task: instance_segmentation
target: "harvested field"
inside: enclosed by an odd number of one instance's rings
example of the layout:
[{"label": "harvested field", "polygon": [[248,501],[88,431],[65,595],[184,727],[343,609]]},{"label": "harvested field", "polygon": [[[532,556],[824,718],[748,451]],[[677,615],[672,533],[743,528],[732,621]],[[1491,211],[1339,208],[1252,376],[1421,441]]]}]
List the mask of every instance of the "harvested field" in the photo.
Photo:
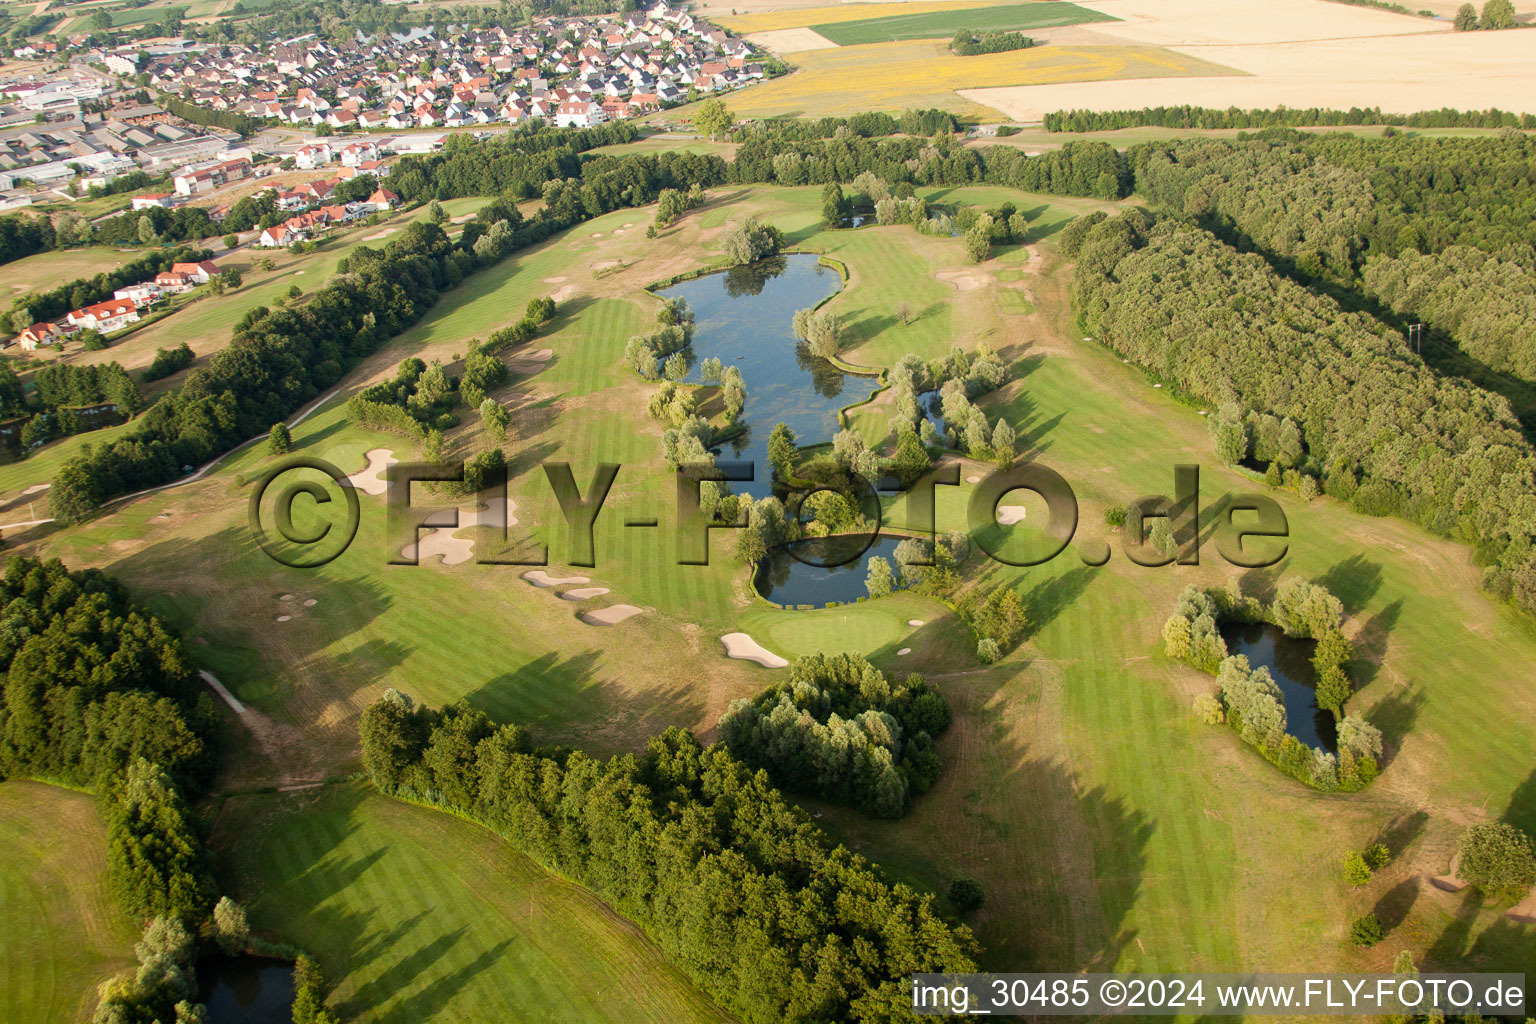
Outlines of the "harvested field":
[{"label": "harvested field", "polygon": [[1519,31],[1455,33],[1447,22],[1316,0],[1283,0],[1260,7],[1236,7],[1213,0],[1103,0],[1091,6],[1122,20],[1076,30],[1114,42],[1164,46],[1185,57],[1233,68],[1243,76],[1221,82],[1217,91],[1205,78],[1160,76],[1148,81],[1095,81],[1064,88],[1061,83],[1023,83],[1007,88],[962,88],[960,94],[1018,120],[1035,120],[1058,108],[1121,109],[1178,104],[1255,108],[1325,106],[1376,106],[1397,114],[1443,107],[1478,109],[1494,106],[1519,112],[1535,109],[1536,68],[1530,60],[1531,40]]}]

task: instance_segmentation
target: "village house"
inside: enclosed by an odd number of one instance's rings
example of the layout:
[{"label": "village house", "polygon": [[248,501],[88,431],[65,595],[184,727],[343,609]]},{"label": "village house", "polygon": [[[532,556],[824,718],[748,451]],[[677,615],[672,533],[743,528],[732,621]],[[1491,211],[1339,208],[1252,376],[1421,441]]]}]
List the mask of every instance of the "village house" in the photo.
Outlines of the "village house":
[{"label": "village house", "polygon": [[69,323],[77,328],[95,330],[104,334],[115,331],[130,323],[137,322],[140,318],[137,306],[134,301],[126,299],[114,299],[68,312],[66,319]]},{"label": "village house", "polygon": [[20,333],[18,339],[23,350],[33,351],[40,345],[45,345],[64,340],[78,332],[79,328],[67,322],[40,322],[32,325]]}]

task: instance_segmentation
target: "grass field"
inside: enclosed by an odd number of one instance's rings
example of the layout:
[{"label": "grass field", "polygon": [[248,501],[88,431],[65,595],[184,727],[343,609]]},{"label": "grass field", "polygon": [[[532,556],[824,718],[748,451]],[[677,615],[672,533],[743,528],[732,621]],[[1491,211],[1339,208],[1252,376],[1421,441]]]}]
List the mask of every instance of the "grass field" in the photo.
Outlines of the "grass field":
[{"label": "grass field", "polygon": [[[1360,654],[1356,703],[1388,736],[1385,774],[1363,794],[1322,796],[1282,776],[1226,730],[1200,725],[1189,706],[1212,680],[1156,654],[1160,626],[1185,583],[1215,584],[1230,573],[1208,545],[1202,566],[1153,570],[1130,565],[1101,522],[1107,503],[1170,490],[1175,463],[1201,464],[1203,508],[1262,484],[1217,465],[1204,420],[1073,330],[1066,268],[1052,257],[1053,232],[1075,214],[1107,205],[984,187],[923,190],[931,204],[1014,202],[1031,219],[1028,239],[968,265],[959,239],[925,237],[906,227],[823,230],[818,189],[726,188],[653,240],[643,238],[649,210],[610,213],[479,274],[352,375],[336,399],[293,431],[297,449],[355,472],[374,446],[416,455],[404,438],[349,426],[340,405],[408,354],[451,361],[542,293],[558,295],[560,315],[531,347],[550,347],[554,359],[498,395],[515,411],[510,451],[518,528],[550,543],[551,573],[568,574],[566,535],[538,464],[566,458],[584,489],[595,462],[623,464],[596,531],[598,566],[580,572],[645,613],[611,628],[585,625],[580,605],[528,585],[508,566],[385,566],[382,499],[363,497],[359,539],[338,560],[310,573],[283,569],[255,550],[244,522],[249,479],[270,464],[258,449],[241,452],[203,480],[130,503],[81,529],[9,539],[13,547],[110,569],[191,637],[196,655],[253,706],[253,725],[223,783],[240,787],[317,780],[355,763],[357,711],[389,685],[437,705],[462,698],[547,740],[607,753],[634,749],[666,724],[708,732],[731,698],[756,694],[773,673],[724,658],[717,637],[741,629],[785,656],[828,647],[863,650],[890,671],[922,670],[941,687],[957,715],[940,744],[946,774],[902,822],[876,822],[827,806],[821,824],[901,877],[940,891],[957,872],[981,879],[989,901],[974,919],[992,969],[1384,969],[1404,947],[1439,967],[1529,969],[1535,930],[1424,882],[1445,869],[1461,827],[1489,815],[1536,824],[1536,740],[1527,667],[1536,657],[1536,632],[1484,598],[1467,550],[1395,520],[1366,519],[1325,498],[1307,505],[1281,494],[1293,538],[1281,572],[1326,581],[1343,599]],[[674,490],[659,460],[660,427],[641,412],[650,389],[618,364],[625,339],[649,322],[643,285],[710,262],[728,225],[751,213],[782,229],[791,243],[847,261],[850,283],[827,307],[847,326],[845,358],[870,367],[987,342],[1015,367],[1015,380],[982,404],[1015,424],[1022,451],[1064,474],[1081,500],[1080,538],[1109,540],[1115,553],[1105,568],[1087,568],[1072,549],[1050,565],[1022,570],[976,562],[974,586],[1008,583],[1020,590],[1033,624],[1028,643],[995,667],[977,664],[965,629],[942,604],[913,594],[809,613],[772,610],[752,596],[726,536],[715,536],[711,566],[679,569],[669,529]],[[218,831],[260,927],[313,948],[344,983],[341,998],[354,1015],[395,1019],[444,1006],[454,989],[495,1008],[487,950],[512,933],[525,883],[486,885],[462,936],[422,913],[458,898],[435,862],[471,862],[483,853],[458,821],[336,788],[315,794],[230,799]],[[1364,890],[1348,890],[1336,867],[1344,851],[1386,840],[1395,858]],[[1375,908],[1393,934],[1369,953],[1348,946],[1347,921]],[[959,525],[971,486],[940,489],[940,527]],[[890,429],[879,402],[853,413],[853,426],[878,443]],[[468,424],[449,437],[458,455],[474,454],[486,441]],[[624,518],[659,515],[662,531],[627,529]],[[1244,584],[1262,593],[1280,573],[1247,573]],[[921,311],[907,326],[893,316],[902,300]],[[904,503],[893,501],[887,523],[907,526]]]},{"label": "grass field", "polygon": [[7,308],[10,301],[26,293],[45,291],[81,277],[89,277],[115,268],[145,254],[142,249],[94,246],[41,253],[5,264],[1,273],[6,291]]},{"label": "grass field", "polygon": [[96,985],[132,963],[131,949],[138,932],[113,901],[107,882],[105,833],[92,796],[27,781],[0,782],[0,1019],[31,1024],[68,1024],[89,1018],[96,1005]]},{"label": "grass field", "polygon": [[1004,53],[962,57],[950,53],[946,40],[920,39],[806,51],[794,54],[795,73],[739,91],[730,98],[730,109],[742,117],[799,116],[844,116],[865,110],[901,111],[909,108],[940,107],[972,120],[997,121],[1001,116],[995,107],[957,95],[957,90],[1174,77],[1183,78],[1231,75],[1230,68],[1156,46],[1046,46]]},{"label": "grass field", "polygon": [[223,806],[214,840],[236,897],[247,903],[253,928],[319,952],[335,1006],[345,1018],[388,1024],[417,1024],[428,1020],[594,1022],[622,1024],[727,1021],[639,932],[585,890],[549,874],[484,829],[431,810],[400,804],[349,784],[299,793],[232,797]]},{"label": "grass field", "polygon": [[908,14],[897,14],[855,21],[836,21],[810,25],[812,29],[838,45],[843,46],[919,39],[950,38],[962,27],[976,31],[1015,31],[1093,22],[1117,20],[1107,15],[1059,0],[1042,0],[1038,2]]}]

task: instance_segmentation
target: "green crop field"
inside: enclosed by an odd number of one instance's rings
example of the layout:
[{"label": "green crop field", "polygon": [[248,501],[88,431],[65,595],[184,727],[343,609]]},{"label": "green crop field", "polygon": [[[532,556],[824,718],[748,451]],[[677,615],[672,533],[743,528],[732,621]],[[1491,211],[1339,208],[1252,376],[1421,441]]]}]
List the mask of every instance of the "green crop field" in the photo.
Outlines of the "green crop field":
[{"label": "green crop field", "polygon": [[132,963],[131,949],[137,931],[113,900],[108,887],[104,830],[92,796],[27,781],[0,782],[0,966],[0,1019],[31,1024],[68,1024],[89,1018],[95,1007],[97,985]]},{"label": "green crop field", "polygon": [[853,21],[840,21],[810,26],[814,31],[840,46],[922,39],[951,37],[961,28],[977,31],[1017,31],[1066,25],[1118,20],[1110,16],[1067,2],[1056,0],[1038,2],[978,7],[969,9],[897,15]]},{"label": "green crop field", "polygon": [[[220,785],[229,791],[313,783],[355,768],[359,711],[390,686],[435,706],[461,699],[538,737],[606,754],[633,751],[669,724],[707,735],[731,700],[758,694],[775,673],[725,657],[718,637],[739,630],[786,657],[818,650],[860,650],[889,672],[923,671],[955,707],[955,722],[939,743],[945,773],[896,823],[814,803],[822,827],[902,878],[942,893],[957,873],[981,880],[988,903],[971,918],[993,969],[1384,969],[1404,947],[1432,965],[1527,970],[1536,930],[1424,881],[1446,870],[1460,828],[1486,814],[1532,821],[1535,697],[1526,683],[1536,634],[1482,594],[1468,550],[1394,519],[1363,518],[1337,502],[1270,491],[1290,518],[1289,554],[1277,570],[1241,574],[1260,593],[1288,575],[1325,581],[1343,599],[1364,685],[1352,701],[1387,733],[1384,775],[1358,795],[1319,794],[1282,775],[1225,729],[1203,726],[1190,708],[1212,679],[1159,656],[1159,632],[1182,587],[1237,575],[1208,547],[1199,567],[1131,566],[1102,519],[1107,504],[1171,490],[1175,463],[1201,464],[1203,508],[1264,485],[1218,463],[1204,418],[1077,333],[1054,233],[1074,215],[1115,205],[982,186],[921,191],[932,206],[1014,204],[1031,221],[1028,237],[973,265],[958,238],[928,237],[902,225],[831,231],[820,222],[820,188],[724,187],[653,240],[644,238],[650,210],[622,210],[599,217],[474,276],[349,376],[336,396],[293,430],[295,450],[356,473],[375,447],[414,460],[414,441],[348,423],[344,400],[412,355],[457,369],[470,341],[517,320],[531,297],[556,296],[558,315],[526,349],[550,349],[548,362],[522,367],[500,397],[514,413],[507,448],[518,536],[548,542],[551,575],[579,573],[610,592],[580,603],[530,585],[512,565],[388,565],[382,498],[362,495],[359,537],[336,561],[313,571],[286,570],[256,550],[245,521],[251,482],[272,463],[257,445],[231,456],[203,479],[121,505],[83,528],[8,536],[11,546],[110,570],[192,639],[191,651],[252,707]],[[846,262],[850,283],[825,306],[845,324],[844,360],[872,369],[989,344],[1014,368],[1012,382],[980,403],[1016,426],[1021,451],[1064,474],[1080,500],[1079,538],[1108,540],[1115,553],[1103,568],[1085,566],[1075,546],[1044,567],[971,563],[972,586],[1014,585],[1031,613],[1029,641],[994,667],[979,664],[968,627],[943,603],[912,593],[816,611],[778,611],[755,598],[727,530],[714,533],[710,566],[679,567],[669,529],[676,493],[644,402],[654,389],[621,364],[625,340],[654,321],[647,284],[713,263],[726,227],[751,213],[784,231],[790,244]],[[349,1015],[366,1020],[477,1019],[532,1005],[540,1019],[605,1019],[560,985],[562,973],[593,970],[590,946],[615,980],[658,960],[619,923],[479,829],[442,814],[337,786],[225,798],[215,834],[224,870],[260,932],[319,954]],[[622,464],[596,530],[596,567],[570,568],[568,537],[540,464],[567,460],[583,490],[597,462]],[[671,974],[623,1010],[638,1019],[693,1019],[709,1011]],[[1341,856],[1380,837],[1394,857],[1367,887],[1349,890],[1337,868]],[[1393,926],[1390,941],[1366,952],[1348,944],[1347,921],[1374,908]],[[966,461],[961,486],[939,489],[940,528],[959,528],[980,465]],[[891,435],[889,396],[850,411],[850,424],[875,444]],[[469,458],[489,444],[471,414],[447,435],[452,458]],[[643,613],[616,626],[589,626],[580,612],[624,601]],[[891,500],[885,521],[910,528],[904,500]],[[662,531],[627,529],[626,517],[659,516]]]},{"label": "green crop field", "polygon": [[348,1019],[405,1024],[436,1020],[524,1020],[670,1024],[726,1020],[636,928],[583,889],[551,875],[484,829],[431,810],[394,802],[352,784],[294,793],[228,798],[214,838],[237,896],[248,904],[253,928],[315,950],[334,988],[333,1003]]}]

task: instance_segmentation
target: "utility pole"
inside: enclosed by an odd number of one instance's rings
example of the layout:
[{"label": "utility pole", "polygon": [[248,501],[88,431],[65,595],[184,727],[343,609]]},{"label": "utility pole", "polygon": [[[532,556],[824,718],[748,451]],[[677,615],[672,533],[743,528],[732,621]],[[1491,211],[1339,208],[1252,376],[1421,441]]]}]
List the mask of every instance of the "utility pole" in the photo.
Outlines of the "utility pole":
[{"label": "utility pole", "polygon": [[1422,355],[1422,336],[1424,324],[1422,323],[1410,324],[1408,330],[1408,341],[1415,349],[1416,354]]}]

